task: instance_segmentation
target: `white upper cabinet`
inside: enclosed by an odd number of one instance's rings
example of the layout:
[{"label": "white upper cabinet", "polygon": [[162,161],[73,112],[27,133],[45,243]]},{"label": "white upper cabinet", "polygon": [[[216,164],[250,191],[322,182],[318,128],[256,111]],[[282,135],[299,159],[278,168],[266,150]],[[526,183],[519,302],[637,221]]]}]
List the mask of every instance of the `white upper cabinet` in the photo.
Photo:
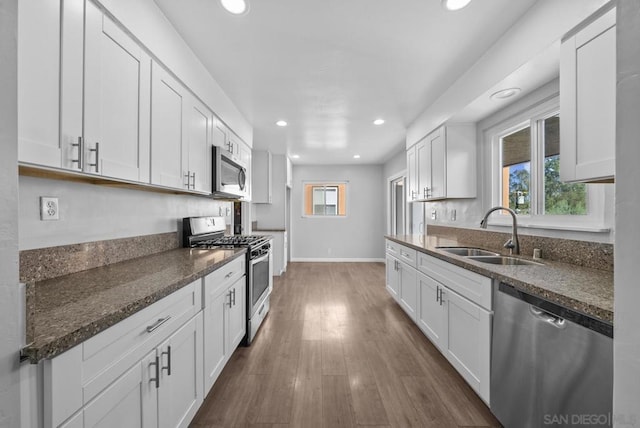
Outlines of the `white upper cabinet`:
[{"label": "white upper cabinet", "polygon": [[616,101],[616,9],[613,8],[590,19],[564,38],[561,47],[560,80],[560,163],[561,180],[583,182],[611,180],[615,177],[615,125]]},{"label": "white upper cabinet", "polygon": [[84,137],[84,171],[132,181],[148,182],[150,69],[150,57],[143,49],[91,2],[86,2],[85,44]]},{"label": "white upper cabinet", "polygon": [[20,161],[55,167],[61,167],[61,152],[59,136],[60,21],[61,7],[60,1],[44,0],[21,0],[18,4],[18,125],[19,153],[18,157]]},{"label": "white upper cabinet", "polygon": [[187,96],[186,89],[171,75],[154,61],[152,65],[151,139],[152,143],[151,156],[151,183],[163,186],[177,188],[186,188],[188,177],[184,177],[182,168],[186,136],[186,130],[183,126],[183,114]]},{"label": "white upper cabinet", "polygon": [[259,203],[271,204],[273,197],[273,179],[272,154],[268,151],[257,151],[253,154],[252,163],[252,202]]},{"label": "white upper cabinet", "polygon": [[476,130],[474,124],[449,124],[440,127],[418,142],[407,151],[407,164],[409,181],[408,196],[409,200],[427,201],[454,198],[472,198],[476,196]]},{"label": "white upper cabinet", "polygon": [[185,158],[186,162],[183,166],[183,172],[186,177],[187,183],[187,188],[192,190],[209,193],[211,192],[211,162],[212,156],[211,139],[213,124],[213,113],[203,104],[192,96],[186,113],[188,140],[187,156]]},{"label": "white upper cabinet", "polygon": [[416,155],[418,148],[423,142],[421,141],[407,150],[407,195],[406,194],[407,201],[413,201],[419,199],[418,194],[418,170],[419,164],[417,160],[417,155]]}]

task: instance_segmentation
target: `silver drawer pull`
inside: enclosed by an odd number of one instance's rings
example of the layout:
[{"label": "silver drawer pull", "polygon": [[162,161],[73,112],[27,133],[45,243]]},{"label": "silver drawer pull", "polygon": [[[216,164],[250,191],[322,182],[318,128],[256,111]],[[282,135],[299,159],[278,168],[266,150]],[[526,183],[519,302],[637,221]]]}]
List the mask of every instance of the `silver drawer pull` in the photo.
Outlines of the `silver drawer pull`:
[{"label": "silver drawer pull", "polygon": [[153,332],[155,330],[170,319],[171,319],[171,316],[166,316],[165,318],[161,318],[151,325],[146,327],[146,331],[149,333]]},{"label": "silver drawer pull", "polygon": [[163,366],[161,367],[161,371],[167,370],[167,375],[171,377],[171,346],[167,346],[167,351],[162,351],[161,354],[162,356],[167,355],[167,366]]},{"label": "silver drawer pull", "polygon": [[231,277],[234,273],[233,271],[231,272],[229,272],[226,276],[225,274],[225,279],[227,279]]}]

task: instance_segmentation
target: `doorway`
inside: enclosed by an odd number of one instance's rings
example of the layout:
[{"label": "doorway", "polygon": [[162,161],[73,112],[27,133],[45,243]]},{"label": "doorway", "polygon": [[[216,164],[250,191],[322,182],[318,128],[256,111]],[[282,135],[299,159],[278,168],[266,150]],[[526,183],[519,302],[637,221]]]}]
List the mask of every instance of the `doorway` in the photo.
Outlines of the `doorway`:
[{"label": "doorway", "polygon": [[390,185],[389,200],[390,213],[389,218],[389,233],[393,235],[402,235],[406,234],[405,223],[406,216],[405,211],[406,204],[405,195],[405,183],[406,179],[403,175],[389,180]]}]

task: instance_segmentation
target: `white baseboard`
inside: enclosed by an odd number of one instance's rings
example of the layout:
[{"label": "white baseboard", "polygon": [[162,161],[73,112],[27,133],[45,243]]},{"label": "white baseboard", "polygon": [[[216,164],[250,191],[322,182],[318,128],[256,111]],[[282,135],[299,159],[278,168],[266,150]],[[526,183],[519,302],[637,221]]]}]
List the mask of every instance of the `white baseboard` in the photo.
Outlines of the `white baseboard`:
[{"label": "white baseboard", "polygon": [[370,263],[379,262],[384,263],[386,259],[382,258],[292,258],[290,262],[343,262],[347,263],[352,262],[372,262]]}]

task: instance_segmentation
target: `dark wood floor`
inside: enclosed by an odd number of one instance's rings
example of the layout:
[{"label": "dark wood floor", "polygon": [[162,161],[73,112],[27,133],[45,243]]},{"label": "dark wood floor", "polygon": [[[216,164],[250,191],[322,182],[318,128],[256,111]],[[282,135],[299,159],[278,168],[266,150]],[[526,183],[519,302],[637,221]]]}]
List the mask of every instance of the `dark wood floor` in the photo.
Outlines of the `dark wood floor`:
[{"label": "dark wood floor", "polygon": [[384,265],[380,263],[291,263],[285,276],[276,277],[271,302],[271,311],[251,347],[239,347],[215,384],[193,422],[192,427],[331,427],[378,426],[403,427],[476,427],[499,426],[485,405],[393,300],[384,288],[385,280]]}]

